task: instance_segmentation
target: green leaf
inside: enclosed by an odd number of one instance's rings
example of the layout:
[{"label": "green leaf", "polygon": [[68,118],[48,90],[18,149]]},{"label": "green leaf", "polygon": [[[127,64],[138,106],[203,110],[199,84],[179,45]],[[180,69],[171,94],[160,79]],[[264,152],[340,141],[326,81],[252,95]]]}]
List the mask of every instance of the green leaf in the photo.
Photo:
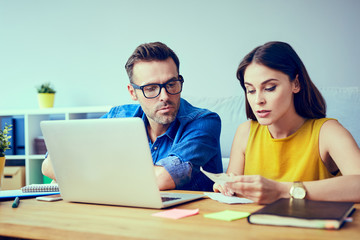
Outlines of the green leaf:
[{"label": "green leaf", "polygon": [[3,131],[0,128],[0,157],[6,156],[5,155],[5,151],[8,149],[10,149],[10,143],[9,139],[12,137],[8,135],[12,129],[12,125],[8,125],[6,124]]},{"label": "green leaf", "polygon": [[37,89],[38,93],[56,93],[56,91],[52,88],[50,83],[46,83],[42,84],[39,88],[38,86]]}]

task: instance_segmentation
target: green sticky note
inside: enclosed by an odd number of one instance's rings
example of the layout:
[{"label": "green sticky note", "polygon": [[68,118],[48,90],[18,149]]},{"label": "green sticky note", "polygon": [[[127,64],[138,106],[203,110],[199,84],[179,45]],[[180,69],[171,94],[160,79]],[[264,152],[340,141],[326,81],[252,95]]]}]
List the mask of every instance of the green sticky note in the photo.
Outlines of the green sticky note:
[{"label": "green sticky note", "polygon": [[221,220],[226,221],[230,221],[237,220],[239,219],[248,217],[251,214],[248,212],[242,212],[229,210],[225,210],[223,211],[214,213],[206,214],[205,213],[204,217],[209,218]]}]

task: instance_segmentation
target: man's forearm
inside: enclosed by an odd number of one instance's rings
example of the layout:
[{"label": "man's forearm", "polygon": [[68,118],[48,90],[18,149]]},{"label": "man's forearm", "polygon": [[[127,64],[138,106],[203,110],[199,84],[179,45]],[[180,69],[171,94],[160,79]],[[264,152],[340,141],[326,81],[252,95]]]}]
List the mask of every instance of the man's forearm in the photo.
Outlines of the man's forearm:
[{"label": "man's forearm", "polygon": [[166,170],[164,167],[160,166],[154,166],[155,173],[159,190],[164,190],[175,189],[175,184],[171,176]]}]

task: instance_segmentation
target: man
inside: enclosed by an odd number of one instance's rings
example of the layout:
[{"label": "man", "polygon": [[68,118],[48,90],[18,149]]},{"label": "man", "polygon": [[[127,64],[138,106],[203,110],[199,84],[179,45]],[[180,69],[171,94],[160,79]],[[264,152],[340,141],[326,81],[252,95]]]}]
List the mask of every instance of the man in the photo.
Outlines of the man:
[{"label": "man", "polygon": [[[184,189],[189,190],[212,191],[212,182],[200,172],[200,165],[207,171],[218,173],[222,171],[221,155],[219,139],[221,128],[221,122],[218,115],[207,110],[196,108],[180,97],[184,80],[179,73],[179,60],[175,53],[163,43],[156,42],[140,45],[129,58],[125,66],[129,79],[128,90],[132,99],[140,104],[123,105],[113,108],[101,118],[136,117],[142,118],[146,127],[158,185],[160,190],[173,189]],[[51,164],[47,157],[43,164],[43,174],[54,179]]]}]

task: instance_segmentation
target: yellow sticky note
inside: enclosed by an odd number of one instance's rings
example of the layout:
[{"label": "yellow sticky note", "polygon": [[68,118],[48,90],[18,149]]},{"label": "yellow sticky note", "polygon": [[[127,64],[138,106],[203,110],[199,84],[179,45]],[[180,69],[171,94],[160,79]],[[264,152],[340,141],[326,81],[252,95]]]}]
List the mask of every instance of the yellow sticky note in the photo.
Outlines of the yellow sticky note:
[{"label": "yellow sticky note", "polygon": [[239,219],[248,217],[251,214],[248,212],[243,212],[228,210],[224,210],[224,211],[213,213],[208,214],[204,214],[204,217],[209,218],[221,220],[226,221],[230,221],[237,220]]}]

